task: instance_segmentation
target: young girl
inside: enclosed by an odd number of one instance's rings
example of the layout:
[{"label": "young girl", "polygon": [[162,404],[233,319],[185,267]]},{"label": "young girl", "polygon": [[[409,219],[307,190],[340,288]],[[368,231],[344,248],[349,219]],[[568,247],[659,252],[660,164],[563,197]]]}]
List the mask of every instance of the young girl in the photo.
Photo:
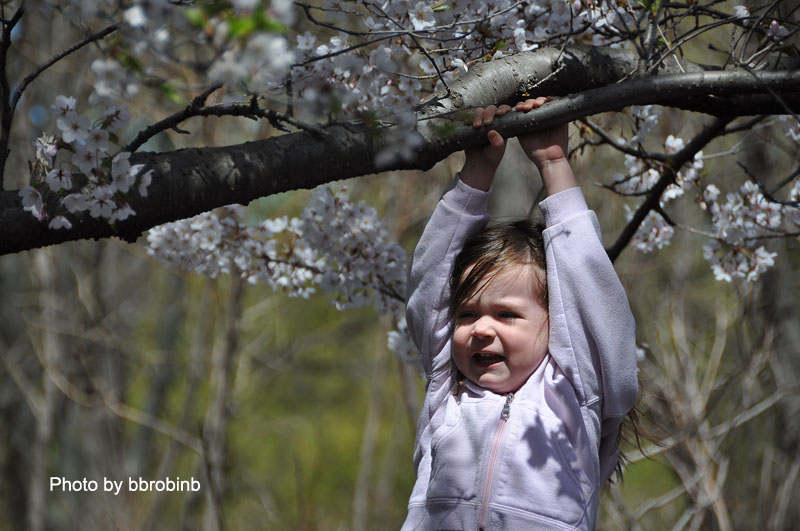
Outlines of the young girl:
[{"label": "young girl", "polygon": [[[617,465],[620,424],[634,403],[637,392],[634,323],[623,288],[603,248],[596,216],[588,210],[567,159],[567,126],[519,137],[521,146],[539,170],[548,196],[540,205],[547,225],[543,233],[525,221],[485,230],[487,195],[506,146],[501,134],[489,130],[487,147],[467,151],[465,165],[437,206],[417,246],[411,263],[407,314],[409,330],[422,354],[428,381],[415,444],[416,480],[403,530],[470,530],[593,529],[596,524],[599,490]],[[508,105],[477,110],[474,127],[490,126],[495,116],[511,111]],[[541,97],[516,104],[519,111],[527,111],[548,101]]]}]

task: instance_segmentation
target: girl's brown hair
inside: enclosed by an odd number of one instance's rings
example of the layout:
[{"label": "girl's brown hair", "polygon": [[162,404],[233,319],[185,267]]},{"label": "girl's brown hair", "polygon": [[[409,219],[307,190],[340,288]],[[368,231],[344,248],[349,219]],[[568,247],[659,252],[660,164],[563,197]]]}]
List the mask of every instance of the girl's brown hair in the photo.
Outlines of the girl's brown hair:
[{"label": "girl's brown hair", "polygon": [[477,232],[467,239],[461,251],[456,257],[450,278],[451,298],[451,309],[454,313],[468,298],[479,292],[502,271],[512,265],[533,265],[542,303],[547,306],[547,287],[545,253],[542,232],[545,226],[527,218],[494,225]]}]

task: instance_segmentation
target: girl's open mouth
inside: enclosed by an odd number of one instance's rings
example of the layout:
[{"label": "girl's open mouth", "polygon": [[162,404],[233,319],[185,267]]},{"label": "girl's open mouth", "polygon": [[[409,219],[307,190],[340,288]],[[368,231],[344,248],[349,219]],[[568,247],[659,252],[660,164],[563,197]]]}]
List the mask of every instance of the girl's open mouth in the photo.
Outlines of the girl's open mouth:
[{"label": "girl's open mouth", "polygon": [[502,362],[506,359],[502,356],[497,354],[489,353],[482,353],[481,352],[473,354],[472,358],[474,364],[480,367],[488,367],[496,363]]}]

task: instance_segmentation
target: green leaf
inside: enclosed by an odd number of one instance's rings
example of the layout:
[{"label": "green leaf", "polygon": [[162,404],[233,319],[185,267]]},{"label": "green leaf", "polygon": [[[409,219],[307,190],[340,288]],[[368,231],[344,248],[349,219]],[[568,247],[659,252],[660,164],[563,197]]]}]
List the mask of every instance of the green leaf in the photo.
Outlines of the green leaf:
[{"label": "green leaf", "polygon": [[176,89],[169,84],[165,83],[161,85],[162,94],[170,101],[176,104],[181,105],[185,105],[187,101],[185,97]]},{"label": "green leaf", "polygon": [[184,15],[190,24],[194,27],[201,28],[205,26],[207,19],[202,9],[198,8],[192,8],[184,10]]},{"label": "green leaf", "polygon": [[259,10],[252,15],[256,22],[256,27],[260,30],[284,34],[287,32],[286,26],[276,19],[266,14],[265,10]]},{"label": "green leaf", "polygon": [[640,0],[640,4],[647,9],[653,14],[656,14],[660,6],[660,0]]},{"label": "green leaf", "polygon": [[256,23],[253,17],[243,17],[239,18],[233,18],[229,19],[229,35],[232,37],[245,37],[251,33],[256,29]]},{"label": "green leaf", "polygon": [[237,17],[233,16],[228,19],[229,27],[229,34],[233,37],[244,38],[256,31],[264,31],[282,34],[286,33],[287,29],[280,21],[266,14],[263,10],[259,10],[248,16],[242,17]]},{"label": "green leaf", "polygon": [[129,70],[133,70],[135,72],[139,75],[143,75],[143,68],[141,62],[134,56],[130,54],[124,50],[120,50],[114,57],[122,66]]},{"label": "green leaf", "polygon": [[456,124],[452,121],[449,120],[434,124],[434,130],[437,135],[440,139],[445,139],[451,137],[457,130]]}]

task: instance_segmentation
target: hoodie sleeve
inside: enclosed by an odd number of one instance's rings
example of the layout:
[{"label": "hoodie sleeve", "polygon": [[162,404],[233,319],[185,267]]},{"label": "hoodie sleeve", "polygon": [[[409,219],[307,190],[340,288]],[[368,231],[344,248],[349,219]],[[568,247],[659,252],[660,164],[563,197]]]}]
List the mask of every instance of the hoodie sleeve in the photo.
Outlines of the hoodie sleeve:
[{"label": "hoodie sleeve", "polygon": [[549,349],[553,358],[570,380],[583,406],[591,406],[599,411],[600,433],[601,472],[605,478],[616,463],[617,437],[621,421],[633,406],[637,395],[637,380],[635,324],[624,289],[603,247],[597,217],[587,207],[580,188],[572,188],[547,198],[540,205],[545,216],[546,228],[544,238],[546,250],[550,321]]},{"label": "hoodie sleeve", "polygon": [[449,359],[449,350],[445,348],[450,338],[450,295],[449,278],[455,258],[462,248],[465,240],[488,221],[486,211],[489,193],[472,188],[461,181],[456,177],[453,183],[442,196],[425,228],[413,254],[410,266],[407,297],[407,321],[409,333],[422,355],[424,370],[428,376],[442,368]]}]

